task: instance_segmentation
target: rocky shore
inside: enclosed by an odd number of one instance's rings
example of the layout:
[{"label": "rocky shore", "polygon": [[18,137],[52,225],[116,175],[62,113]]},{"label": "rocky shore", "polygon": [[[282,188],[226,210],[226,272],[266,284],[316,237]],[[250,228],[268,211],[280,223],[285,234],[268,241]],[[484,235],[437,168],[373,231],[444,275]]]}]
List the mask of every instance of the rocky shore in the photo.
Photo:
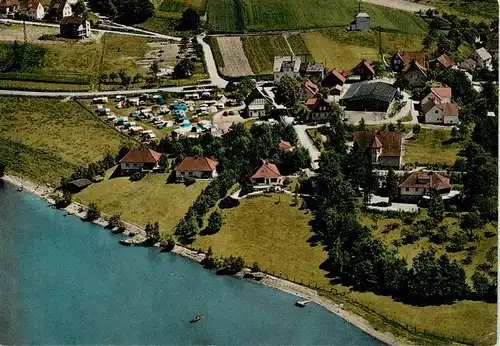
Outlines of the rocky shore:
[{"label": "rocky shore", "polygon": [[[331,300],[321,296],[314,290],[286,280],[263,273],[251,273],[256,281],[273,288],[291,294],[298,296],[301,300],[305,299],[315,303],[321,306],[359,328],[373,337],[389,345],[401,345],[408,344],[407,340],[399,338],[390,333],[385,333],[377,330],[370,325],[368,321],[357,315],[343,309],[342,304],[338,304]],[[55,189],[48,184],[44,186],[14,176],[6,175],[2,179],[12,184],[23,188],[23,191],[32,193],[46,200],[51,204],[56,203],[51,197]],[[142,245],[146,240],[146,235],[144,229],[136,225],[124,221],[125,231],[121,233],[129,237],[120,241],[121,245]],[[175,245],[171,252],[172,253],[200,262],[205,258],[205,254],[181,246]],[[73,215],[84,219],[86,215],[87,207],[76,202],[72,202],[65,210],[68,215]],[[108,223],[104,217],[102,217],[92,222],[102,227],[106,227]],[[243,272],[251,272],[246,267]],[[238,276],[242,277],[244,273],[239,273]],[[159,242],[154,246],[159,247]]]}]

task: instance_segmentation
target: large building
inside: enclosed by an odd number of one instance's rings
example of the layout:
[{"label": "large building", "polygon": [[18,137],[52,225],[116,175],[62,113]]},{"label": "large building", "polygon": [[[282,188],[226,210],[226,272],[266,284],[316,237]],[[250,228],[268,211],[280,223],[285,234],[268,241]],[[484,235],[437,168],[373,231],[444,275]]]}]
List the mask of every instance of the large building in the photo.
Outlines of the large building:
[{"label": "large building", "polygon": [[458,124],[459,120],[458,113],[460,112],[457,104],[451,102],[452,94],[452,89],[448,87],[433,87],[430,92],[421,102],[423,115],[426,123],[450,125]]},{"label": "large building", "polygon": [[341,98],[339,104],[345,107],[346,110],[365,111],[387,112],[388,109],[391,103],[395,98],[397,94],[397,89],[390,84],[382,82],[363,81],[365,82],[361,82],[352,84],[347,91]]},{"label": "large building", "polygon": [[302,61],[300,57],[292,56],[278,56],[274,58],[274,66],[273,70],[274,78],[274,82],[279,82],[283,76],[295,77],[296,78],[300,77],[300,70]]},{"label": "large building", "polygon": [[404,154],[403,143],[403,137],[402,133],[390,131],[379,132],[365,131],[356,131],[354,134],[354,145],[358,147],[363,152],[371,157],[373,166],[378,167],[387,167],[391,168],[402,169],[404,165],[403,158]]},{"label": "large building", "polygon": [[216,169],[218,162],[210,158],[202,156],[195,156],[193,157],[187,157],[179,164],[175,170],[177,180],[181,180],[185,178],[210,179],[214,178],[218,175]]},{"label": "large building", "polygon": [[434,172],[413,172],[398,186],[400,190],[400,199],[407,201],[413,201],[421,199],[422,197],[430,195],[431,192],[435,192],[440,195],[449,194],[452,187],[448,178]]},{"label": "large building", "polygon": [[128,174],[140,171],[151,171],[159,169],[159,164],[162,154],[160,153],[144,147],[139,147],[141,148],[132,149],[119,161],[122,174]]},{"label": "large building", "polygon": [[84,18],[74,15],[65,17],[61,20],[60,25],[60,35],[65,38],[80,39],[87,38],[91,36],[91,29],[90,22]]}]

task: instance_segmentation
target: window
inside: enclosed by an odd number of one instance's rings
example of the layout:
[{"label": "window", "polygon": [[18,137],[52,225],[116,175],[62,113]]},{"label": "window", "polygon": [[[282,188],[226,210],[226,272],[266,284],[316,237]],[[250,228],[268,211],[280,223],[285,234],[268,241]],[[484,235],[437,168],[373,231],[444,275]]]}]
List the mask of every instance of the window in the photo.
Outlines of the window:
[{"label": "window", "polygon": [[440,112],[437,110],[435,110],[435,114],[438,114]]},{"label": "window", "polygon": [[416,189],[417,193],[419,190],[418,186]]},{"label": "window", "polygon": [[407,187],[406,186],[405,191],[409,191],[409,188]]},{"label": "window", "polygon": [[271,178],[271,182],[275,183],[276,181],[277,183],[277,179],[275,178]]}]

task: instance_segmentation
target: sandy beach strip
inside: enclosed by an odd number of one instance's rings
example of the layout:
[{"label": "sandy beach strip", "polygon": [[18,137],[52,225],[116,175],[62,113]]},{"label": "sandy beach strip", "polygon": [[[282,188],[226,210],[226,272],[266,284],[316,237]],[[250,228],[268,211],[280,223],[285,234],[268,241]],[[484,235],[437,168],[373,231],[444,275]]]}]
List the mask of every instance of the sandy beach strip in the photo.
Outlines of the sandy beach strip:
[{"label": "sandy beach strip", "polygon": [[[346,310],[342,306],[327,298],[319,295],[316,290],[270,275],[263,273],[251,273],[261,280],[254,281],[279,290],[313,302],[321,306],[362,330],[366,333],[388,345],[402,345],[409,344],[407,339],[399,338],[388,332],[382,332],[372,327],[369,322],[360,316]],[[54,188],[49,185],[40,185],[21,178],[9,175],[5,175],[2,179],[18,187],[22,186],[24,191],[32,193],[48,201],[49,203],[54,204],[54,200],[50,196],[54,192]],[[146,237],[145,230],[136,225],[127,222],[123,222],[126,229],[123,234],[131,236],[127,244],[132,245],[138,245],[145,241]],[[176,244],[171,252],[200,263],[205,258],[206,254],[177,245]],[[87,207],[76,202],[73,202],[65,209],[68,214],[77,216],[83,219],[85,218]],[[98,225],[104,227],[108,225],[103,213],[100,218],[92,222]],[[246,267],[244,271],[249,272],[250,270]],[[159,243],[154,245],[158,247]]]}]

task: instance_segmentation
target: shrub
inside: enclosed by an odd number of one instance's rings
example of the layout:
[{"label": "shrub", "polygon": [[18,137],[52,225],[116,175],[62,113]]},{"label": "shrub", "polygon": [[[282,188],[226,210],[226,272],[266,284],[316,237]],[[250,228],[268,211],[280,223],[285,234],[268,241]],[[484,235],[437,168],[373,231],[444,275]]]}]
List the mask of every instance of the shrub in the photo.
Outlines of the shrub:
[{"label": "shrub", "polygon": [[286,177],[283,182],[283,185],[286,186],[290,185],[292,181],[290,178]]},{"label": "shrub", "polygon": [[219,211],[215,211],[209,216],[207,230],[209,234],[214,234],[218,232],[221,228],[222,224],[222,216],[220,212]]},{"label": "shrub", "polygon": [[412,227],[408,228],[403,228],[401,232],[402,239],[404,244],[409,244],[413,243],[419,239],[422,235],[422,233],[418,227],[413,227],[413,224]]},{"label": "shrub", "polygon": [[123,223],[121,222],[121,218],[120,214],[113,214],[109,220],[107,227],[111,229],[124,227],[123,226]]},{"label": "shrub", "polygon": [[468,241],[468,237],[466,233],[462,231],[459,231],[454,234],[450,240],[450,244],[451,245],[447,246],[447,250],[451,252],[456,252],[464,250],[467,245]]},{"label": "shrub", "polygon": [[146,173],[142,171],[140,171],[135,173],[130,176],[130,181],[138,181],[145,177]]},{"label": "shrub", "polygon": [[162,242],[161,246],[162,246],[164,250],[169,252],[173,250],[176,244],[176,243],[172,235],[169,235],[165,242]]},{"label": "shrub", "polygon": [[251,270],[253,272],[260,272],[261,270],[259,264],[256,262],[255,261],[252,265]]},{"label": "shrub", "polygon": [[62,196],[56,196],[54,200],[55,200],[55,204],[56,208],[61,209],[66,207],[70,205],[72,201],[72,196],[70,192],[68,191],[64,191]]},{"label": "shrub", "polygon": [[87,212],[85,219],[87,221],[93,221],[97,219],[101,216],[100,211],[96,204],[92,203],[90,203],[88,207]]},{"label": "shrub", "polygon": [[218,272],[222,274],[233,275],[241,271],[245,267],[245,263],[243,258],[240,256],[236,257],[232,255],[228,257],[223,259],[222,264],[222,269]]},{"label": "shrub", "polygon": [[184,178],[184,182],[185,186],[189,186],[195,183],[196,181],[196,179],[192,177],[186,177],[188,178]]}]

